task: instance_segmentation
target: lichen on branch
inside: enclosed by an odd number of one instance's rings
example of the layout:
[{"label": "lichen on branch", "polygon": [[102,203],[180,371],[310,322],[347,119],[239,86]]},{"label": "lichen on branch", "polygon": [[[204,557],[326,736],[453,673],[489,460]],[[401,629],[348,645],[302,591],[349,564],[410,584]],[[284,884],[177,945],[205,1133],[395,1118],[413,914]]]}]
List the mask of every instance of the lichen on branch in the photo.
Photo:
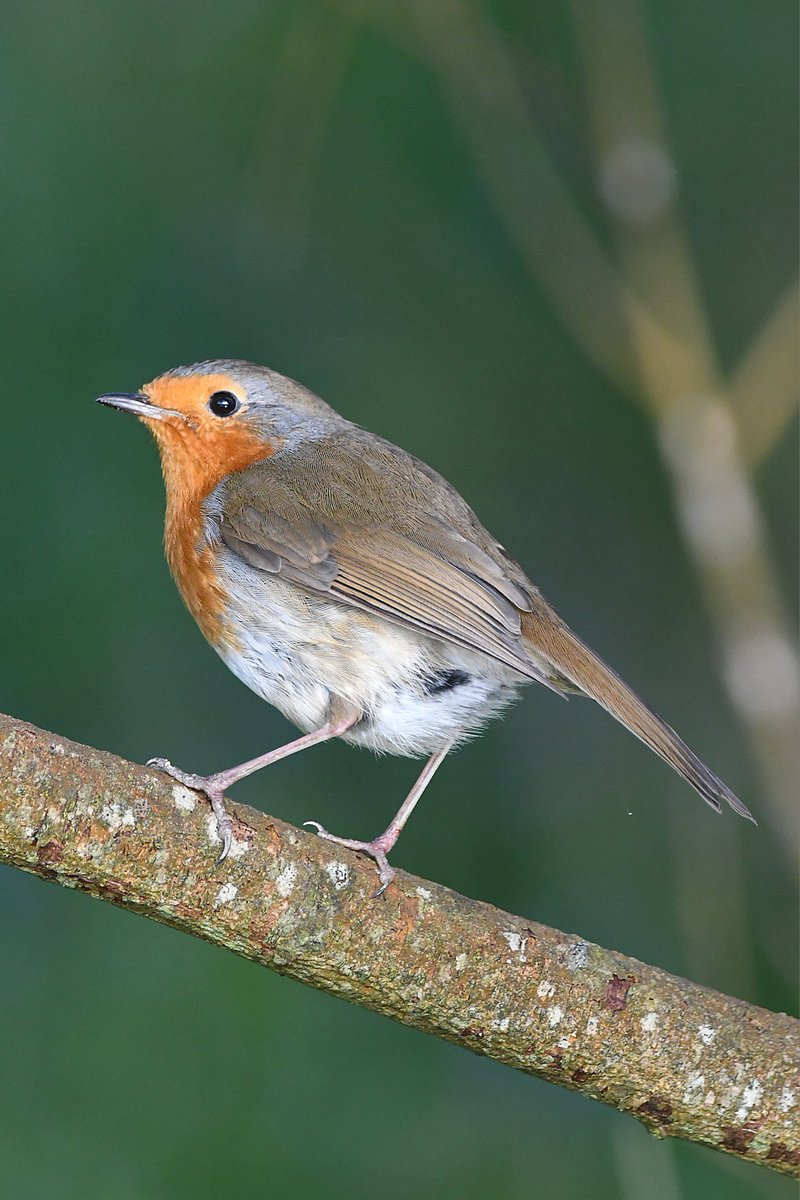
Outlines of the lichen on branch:
[{"label": "lichen on branch", "polygon": [[218,865],[216,826],[201,796],[148,769],[0,715],[0,861],[132,910],[222,946],[286,975],[523,1071],[580,1092],[631,1114],[660,1136],[683,1137],[789,1174],[800,1175],[800,1023],[687,981],[633,959],[402,873],[378,901],[372,862],[248,807],[231,805],[236,834],[231,855]]}]

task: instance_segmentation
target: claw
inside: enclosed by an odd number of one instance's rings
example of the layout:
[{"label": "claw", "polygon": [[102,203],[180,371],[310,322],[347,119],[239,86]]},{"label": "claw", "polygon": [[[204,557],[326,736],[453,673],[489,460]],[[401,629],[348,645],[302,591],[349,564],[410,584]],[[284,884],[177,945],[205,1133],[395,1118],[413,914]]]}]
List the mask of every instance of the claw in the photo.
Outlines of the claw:
[{"label": "claw", "polygon": [[395,876],[395,871],[388,862],[385,854],[379,848],[372,851],[368,851],[375,860],[379,868],[378,875],[379,873],[380,886],[371,898],[376,899],[383,895]]},{"label": "claw", "polygon": [[231,819],[224,805],[224,794],[215,784],[215,777],[206,777],[182,771],[174,767],[168,759],[162,758],[149,759],[146,765],[158,769],[188,788],[201,792],[208,800],[217,821],[218,833],[222,843],[222,849],[217,860],[217,865],[221,864],[228,856],[231,850],[233,841],[233,829]]},{"label": "claw", "polygon": [[185,772],[175,766],[166,758],[157,757],[147,761],[146,765],[154,768],[166,774],[170,777],[193,790],[198,790],[208,795],[207,788],[213,785],[213,777],[204,777],[193,773]]},{"label": "claw", "polygon": [[388,879],[384,879],[379,872],[379,877],[382,881],[381,884],[377,890],[371,894],[370,898],[374,900],[379,898],[384,894],[388,887],[394,876],[394,872],[393,870]]},{"label": "claw", "polygon": [[217,821],[218,833],[222,841],[222,849],[217,860],[217,865],[221,864],[228,856],[232,847],[233,837],[233,832],[231,819],[225,808],[223,795],[207,791],[206,793]]},{"label": "claw", "polygon": [[371,899],[379,898],[384,893],[395,876],[395,872],[388,862],[381,837],[377,838],[370,842],[344,838],[329,833],[316,821],[305,821],[303,825],[315,828],[319,837],[331,842],[368,855],[374,860],[378,868],[380,886],[377,891],[372,894]]},{"label": "claw", "polygon": [[232,845],[232,834],[228,831],[221,829],[218,823],[218,832],[222,838],[223,842],[223,847],[216,861],[217,866],[221,865],[228,856]]}]

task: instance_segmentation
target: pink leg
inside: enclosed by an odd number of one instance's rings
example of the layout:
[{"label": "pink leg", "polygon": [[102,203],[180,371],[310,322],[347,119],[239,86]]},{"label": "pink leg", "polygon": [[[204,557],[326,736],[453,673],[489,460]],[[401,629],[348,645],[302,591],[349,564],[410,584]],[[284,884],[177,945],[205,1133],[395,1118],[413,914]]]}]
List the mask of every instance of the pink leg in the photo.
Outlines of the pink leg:
[{"label": "pink leg", "polygon": [[380,886],[373,898],[380,896],[386,889],[396,873],[388,862],[387,854],[393,848],[409,817],[433,776],[452,746],[451,741],[429,758],[408,795],[393,819],[383,833],[369,842],[343,838],[328,833],[317,821],[305,821],[305,825],[315,827],[319,836],[327,840],[354,850],[363,851],[375,859],[379,869]]},{"label": "pink leg", "polygon": [[173,766],[167,759],[155,758],[148,761],[147,765],[155,767],[187,787],[203,792],[207,797],[217,819],[219,832],[223,846],[218,862],[222,862],[227,856],[231,848],[233,837],[232,823],[224,803],[225,791],[243,778],[288,756],[341,735],[360,719],[360,713],[351,713],[328,722],[321,728],[244,763],[207,777],[181,771]]}]

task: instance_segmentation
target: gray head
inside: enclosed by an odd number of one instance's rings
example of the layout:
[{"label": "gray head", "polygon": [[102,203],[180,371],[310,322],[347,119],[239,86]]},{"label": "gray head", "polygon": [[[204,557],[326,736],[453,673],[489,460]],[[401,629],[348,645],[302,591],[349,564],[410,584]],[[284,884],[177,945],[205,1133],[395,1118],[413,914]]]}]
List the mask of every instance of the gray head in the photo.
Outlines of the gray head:
[{"label": "gray head", "polygon": [[99,397],[99,402],[134,413],[150,427],[165,459],[180,449],[180,458],[188,453],[236,457],[242,447],[258,439],[272,447],[274,452],[290,448],[301,441],[320,437],[347,423],[333,409],[302,385],[268,368],[241,360],[211,360],[173,369],[156,378],[136,393],[112,393]]}]

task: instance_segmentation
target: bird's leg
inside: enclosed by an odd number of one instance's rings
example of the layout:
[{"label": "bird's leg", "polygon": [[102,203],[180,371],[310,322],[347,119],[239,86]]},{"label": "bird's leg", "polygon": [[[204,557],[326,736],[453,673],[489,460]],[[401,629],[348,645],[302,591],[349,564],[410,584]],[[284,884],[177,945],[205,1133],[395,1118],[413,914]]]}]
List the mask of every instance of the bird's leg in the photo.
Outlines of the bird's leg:
[{"label": "bird's leg", "polygon": [[222,849],[218,862],[222,862],[227,856],[232,846],[233,836],[232,822],[224,804],[224,796],[227,789],[243,778],[288,756],[341,735],[360,719],[360,713],[349,709],[346,714],[333,717],[320,728],[244,763],[209,776],[203,776],[182,771],[171,764],[167,759],[155,758],[148,761],[147,765],[155,767],[189,788],[200,791],[207,797],[217,820]]},{"label": "bird's leg", "polygon": [[408,795],[393,819],[383,833],[369,842],[335,836],[329,833],[317,821],[305,821],[305,825],[314,827],[321,838],[354,850],[365,852],[377,862],[380,886],[372,898],[377,898],[385,891],[395,874],[387,859],[388,852],[393,848],[409,817],[433,776],[452,746],[452,740],[431,756],[426,763]]}]

